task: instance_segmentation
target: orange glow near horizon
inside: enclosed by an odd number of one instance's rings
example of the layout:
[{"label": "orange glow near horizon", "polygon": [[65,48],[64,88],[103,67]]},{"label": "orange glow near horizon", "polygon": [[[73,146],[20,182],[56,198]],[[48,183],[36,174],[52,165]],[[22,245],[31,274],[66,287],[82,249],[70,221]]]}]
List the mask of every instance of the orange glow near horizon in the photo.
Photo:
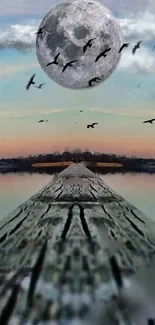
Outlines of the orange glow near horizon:
[{"label": "orange glow near horizon", "polygon": [[[7,119],[4,125],[1,121],[1,133],[0,154],[0,158],[33,155],[58,151],[63,152],[67,147],[71,150],[78,148],[82,150],[88,149],[93,152],[98,151],[108,153],[113,153],[130,156],[134,155],[144,157],[151,157],[155,158],[155,130],[154,126],[146,125],[142,124],[141,119],[132,117],[125,117],[106,113],[98,112],[92,112],[88,111],[84,112],[78,117],[71,111],[54,113],[49,119],[49,123],[40,125],[36,118],[20,119],[11,120]],[[93,121],[100,122],[94,129],[87,129],[87,124]],[[75,124],[77,120],[79,124]]]},{"label": "orange glow near horizon", "polygon": [[144,144],[143,139],[136,139],[133,142],[129,139],[121,138],[118,136],[113,137],[109,135],[107,137],[103,136],[102,140],[100,136],[98,141],[98,137],[96,133],[94,140],[92,138],[88,139],[88,138],[82,141],[82,139],[79,140],[75,137],[71,140],[68,136],[64,137],[57,137],[57,139],[45,138],[40,137],[35,139],[21,139],[17,140],[13,139],[11,142],[7,141],[0,144],[0,154],[1,158],[6,157],[26,156],[31,155],[46,153],[57,151],[63,152],[67,147],[71,150],[78,148],[84,151],[87,147],[91,151],[98,151],[108,153],[124,154],[130,156],[135,155],[145,157],[155,157],[155,139],[154,142],[154,146],[150,145],[146,141]]},{"label": "orange glow near horizon", "polygon": [[[72,164],[72,161],[62,161],[64,162],[60,161],[62,162],[50,162],[38,163],[32,164],[32,167],[38,168],[45,167],[57,167],[66,166],[66,167]],[[123,167],[123,164],[116,163],[102,162],[97,162],[94,164],[98,167],[113,167],[118,168]],[[94,163],[92,163],[85,161],[85,166],[90,166]]]}]

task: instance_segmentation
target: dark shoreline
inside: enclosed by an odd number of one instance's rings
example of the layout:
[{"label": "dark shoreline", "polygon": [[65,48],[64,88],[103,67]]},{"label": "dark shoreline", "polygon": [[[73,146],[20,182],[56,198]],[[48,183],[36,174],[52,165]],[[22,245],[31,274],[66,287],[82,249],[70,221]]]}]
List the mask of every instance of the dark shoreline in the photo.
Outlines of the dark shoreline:
[{"label": "dark shoreline", "polygon": [[[129,157],[125,155],[121,155],[113,153],[95,152],[91,153],[88,149],[83,151],[79,149],[72,150],[71,152],[67,149],[61,153],[56,151],[52,153],[40,154],[33,156],[24,157],[20,156],[15,158],[6,158],[0,159],[0,174],[13,173],[22,173],[27,172],[31,174],[35,173],[41,174],[45,173],[51,175],[62,171],[69,164],[73,162],[82,162],[86,163],[87,168],[95,172],[100,174],[131,173],[140,173],[155,174],[155,159],[151,158],[146,158],[133,156]],[[43,164],[54,164],[51,166],[43,165]],[[65,165],[60,167],[60,164]],[[109,163],[109,166],[105,165]]]},{"label": "dark shoreline", "polygon": [[[13,168],[5,169],[5,168],[0,170],[0,174],[8,174],[13,173],[22,174],[26,173],[31,174],[43,174],[52,175],[60,172],[66,168],[67,167],[57,167],[51,168],[47,167],[37,168],[32,167],[30,168],[25,169],[21,168]],[[155,174],[155,169],[153,170],[149,170],[137,168],[133,169],[127,168],[115,168],[109,167],[111,168],[106,167],[102,168],[96,167],[89,167],[89,169],[95,173],[103,175],[106,174],[124,174],[128,173],[133,174],[144,174],[142,173],[153,175],[151,174]]]}]

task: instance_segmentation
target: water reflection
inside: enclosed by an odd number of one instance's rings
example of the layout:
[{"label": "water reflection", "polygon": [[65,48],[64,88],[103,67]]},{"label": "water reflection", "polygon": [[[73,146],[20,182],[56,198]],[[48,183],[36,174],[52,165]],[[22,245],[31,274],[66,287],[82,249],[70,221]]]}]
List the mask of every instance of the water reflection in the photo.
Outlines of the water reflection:
[{"label": "water reflection", "polygon": [[[106,183],[111,187],[117,192],[124,197],[148,216],[155,219],[154,211],[155,211],[154,195],[155,191],[155,174],[150,175],[146,173],[123,173],[125,174],[115,172],[114,174],[108,173],[104,171],[104,173],[97,173],[103,180]],[[25,173],[12,173],[0,174],[0,218],[7,214],[17,207],[20,204],[26,200],[32,195],[52,180],[53,173],[50,169],[49,174],[42,173],[44,174],[37,173],[33,174]],[[56,169],[55,173],[59,171]]]},{"label": "water reflection", "polygon": [[155,220],[155,205],[154,200],[155,186],[155,174],[149,175],[151,174],[143,173],[127,173],[123,174],[119,173],[114,173],[116,174],[109,174],[103,175],[99,174],[99,175],[103,180],[106,183],[114,190],[124,197],[125,199],[129,201],[148,216]]}]

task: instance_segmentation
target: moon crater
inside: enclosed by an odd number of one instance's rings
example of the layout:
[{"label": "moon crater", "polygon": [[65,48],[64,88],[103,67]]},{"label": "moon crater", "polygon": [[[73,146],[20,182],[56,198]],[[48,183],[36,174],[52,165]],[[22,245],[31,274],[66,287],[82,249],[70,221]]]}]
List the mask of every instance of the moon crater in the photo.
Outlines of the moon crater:
[{"label": "moon crater", "polygon": [[[120,47],[122,43],[122,37],[120,28],[116,19],[112,14],[111,11],[100,3],[94,0],[66,0],[52,8],[43,19],[39,27],[45,26],[43,34],[38,34],[36,41],[36,51],[39,63],[42,68],[49,77],[62,86],[74,89],[82,89],[89,88],[89,80],[90,80],[96,77],[100,79],[97,83],[92,84],[93,87],[107,79],[116,68],[121,55],[119,52]],[[108,48],[112,48],[108,53],[107,51],[106,57],[102,57],[95,63],[96,58],[100,53]],[[73,60],[78,60],[71,67],[67,67],[63,74],[62,69],[65,64]],[[59,53],[58,64],[54,64],[47,66],[48,63],[54,61],[55,56]],[[87,48],[84,54],[83,46],[92,38],[92,45],[87,47]]]},{"label": "moon crater", "polygon": [[74,28],[74,36],[78,39],[82,39],[86,37],[86,36],[90,34],[89,29],[87,28],[83,25],[84,26],[79,26]]}]

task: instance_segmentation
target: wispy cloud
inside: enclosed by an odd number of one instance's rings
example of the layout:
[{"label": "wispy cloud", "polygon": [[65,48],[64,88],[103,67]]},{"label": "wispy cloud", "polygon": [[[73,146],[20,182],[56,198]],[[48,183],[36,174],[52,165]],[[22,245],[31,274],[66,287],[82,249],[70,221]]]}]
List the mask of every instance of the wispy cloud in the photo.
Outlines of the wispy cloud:
[{"label": "wispy cloud", "polygon": [[151,110],[139,110],[134,108],[126,109],[109,109],[97,107],[95,108],[91,108],[90,111],[99,112],[101,112],[105,114],[109,114],[121,116],[131,117],[135,117],[142,118],[155,116],[155,111]]},{"label": "wispy cloud", "polygon": [[132,52],[132,48],[130,47],[122,53],[122,57],[119,64],[118,68],[121,69],[126,69],[130,72],[149,73],[155,73],[155,54],[148,48],[144,46],[137,50],[137,51],[135,55],[132,55],[131,50]]},{"label": "wispy cloud", "polygon": [[119,22],[122,28],[122,31],[125,39],[129,41],[133,40],[132,41],[141,39],[145,41],[148,40],[154,40],[155,36],[155,14],[147,11],[143,13],[141,13],[131,18],[129,18],[119,19]]},{"label": "wispy cloud", "polygon": [[[120,61],[119,68],[128,69],[129,71],[133,71],[143,73],[155,73],[155,54],[153,51],[153,49],[148,47],[146,41],[153,41],[155,38],[155,14],[149,12],[145,12],[131,18],[118,19],[120,23],[125,41],[130,43],[129,48],[123,51],[121,60]],[[138,49],[135,55],[132,55],[132,48],[138,40],[142,40],[143,42],[140,49]]]},{"label": "wispy cloud", "polygon": [[5,119],[13,119],[33,117],[37,117],[41,115],[47,117],[53,114],[61,112],[66,111],[66,109],[62,109],[54,108],[50,110],[48,109],[47,111],[46,109],[42,110],[33,111],[29,112],[25,110],[24,111],[16,110],[12,111],[8,110],[4,111],[0,111],[0,118]]},{"label": "wispy cloud", "polygon": [[[33,117],[40,117],[38,116],[50,117],[50,115],[62,112],[69,111],[68,109],[64,109],[54,108],[52,109],[39,109],[36,111],[26,111],[26,109],[23,111],[18,110],[14,109],[13,111],[7,110],[0,111],[0,118],[3,119],[17,119]],[[146,110],[142,109],[140,110],[133,108],[116,109],[110,108],[95,107],[93,108],[87,109],[87,111],[96,112],[101,112],[105,114],[109,114],[121,116],[142,118],[155,116],[155,111],[153,110],[148,109]]]},{"label": "wispy cloud", "polygon": [[0,77],[3,77],[14,74],[15,73],[22,72],[31,68],[38,67],[39,65],[40,64],[36,61],[37,62],[28,63],[30,64],[8,65],[0,64]]},{"label": "wispy cloud", "polygon": [[38,27],[39,21],[38,22],[34,21],[36,22],[32,22],[28,25],[22,25],[16,24],[18,25],[12,25],[8,28],[3,30],[2,28],[0,31],[0,49],[13,48],[14,48],[22,52],[27,52],[33,49],[35,45],[35,40],[36,38],[35,33]]}]

